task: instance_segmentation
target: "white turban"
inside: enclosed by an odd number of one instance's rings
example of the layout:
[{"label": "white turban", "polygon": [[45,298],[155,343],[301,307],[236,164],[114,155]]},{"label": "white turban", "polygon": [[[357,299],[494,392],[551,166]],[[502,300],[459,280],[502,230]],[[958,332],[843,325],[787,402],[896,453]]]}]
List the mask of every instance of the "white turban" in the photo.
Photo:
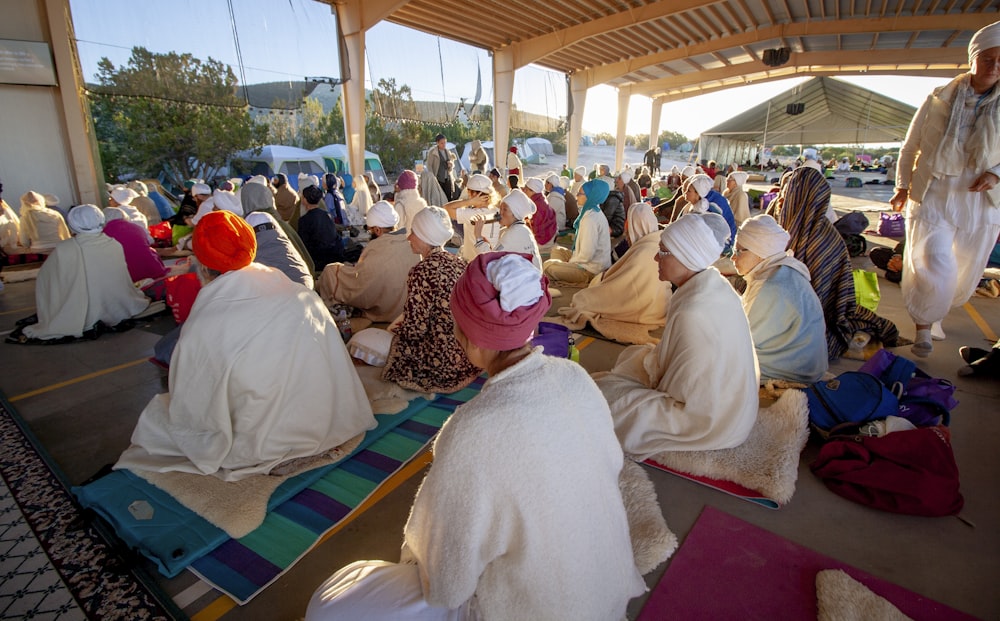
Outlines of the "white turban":
[{"label": "white turban", "polygon": [[104,215],[101,209],[91,204],[83,204],[75,207],[70,210],[67,217],[69,228],[76,233],[98,233],[102,230],[105,220]]},{"label": "white turban", "polygon": [[723,217],[707,212],[706,214],[686,214],[666,227],[661,234],[661,243],[686,267],[695,272],[700,272],[718,260],[725,245],[719,242],[712,218],[718,218],[724,227],[729,228]]},{"label": "white turban", "polygon": [[631,169],[625,168],[617,175],[622,181],[623,183],[628,184],[633,178],[633,173]]},{"label": "white turban", "polygon": [[713,182],[712,178],[704,174],[699,174],[691,177],[689,181],[691,187],[694,187],[700,197],[704,198],[713,187]]},{"label": "white turban", "polygon": [[742,187],[746,182],[748,178],[749,174],[745,171],[734,171],[728,175],[728,179],[733,180],[738,187]]},{"label": "white turban", "polygon": [[737,243],[754,254],[762,258],[785,252],[791,237],[770,215],[763,214],[745,220],[737,233]]},{"label": "white turban", "polygon": [[125,211],[117,207],[106,207],[103,211],[105,222],[110,222],[116,220],[129,220],[128,216]]},{"label": "white turban", "polygon": [[56,195],[52,194],[44,194],[44,197],[46,206],[51,207],[59,206],[60,202],[60,198]]},{"label": "white turban", "polygon": [[536,205],[524,192],[519,189],[514,189],[501,201],[506,204],[516,219],[521,220],[535,213],[536,209]]},{"label": "white turban", "polygon": [[803,156],[805,160],[819,161],[818,160],[819,157],[818,152],[815,148],[806,148],[803,152]]},{"label": "white turban", "polygon": [[472,175],[468,180],[466,186],[468,190],[481,192],[485,193],[489,193],[492,188],[492,181],[485,175],[476,173]]},{"label": "white turban", "polygon": [[211,188],[207,184],[201,183],[197,183],[192,186],[191,191],[192,196],[197,195],[211,195],[212,193]]},{"label": "white turban", "polygon": [[538,193],[543,192],[544,188],[544,182],[540,179],[536,177],[531,177],[526,180],[524,184],[527,188],[531,189],[533,192]]},{"label": "white turban", "polygon": [[671,168],[670,173],[673,174],[679,174],[679,170],[677,166],[675,165],[674,164]]},{"label": "white turban", "polygon": [[682,177],[691,177],[695,175],[695,168],[689,165],[684,167],[681,171]]},{"label": "white turban", "polygon": [[299,192],[301,192],[308,187],[313,186],[319,187],[319,181],[317,176],[303,173],[298,173],[298,186]]},{"label": "white turban", "polygon": [[561,179],[565,178],[562,177],[553,173],[548,176],[545,181],[549,184],[554,188],[561,187]]},{"label": "white turban", "polygon": [[366,224],[370,227],[376,227],[392,229],[398,224],[399,216],[393,206],[386,201],[380,200],[372,205],[369,209],[365,217]]},{"label": "white turban", "polygon": [[243,211],[240,198],[233,192],[217,189],[213,195],[215,209],[229,211],[239,216],[243,217]]},{"label": "white turban", "polygon": [[532,262],[517,254],[508,254],[500,258],[492,261],[486,266],[486,274],[489,281],[499,293],[499,302],[502,309],[509,313],[523,306],[532,306],[543,297],[542,281],[539,277],[539,272]]},{"label": "white turban", "polygon": [[136,192],[140,196],[148,196],[148,189],[145,183],[137,180],[134,180],[128,183],[128,187]]},{"label": "white turban", "polygon": [[139,195],[132,190],[124,186],[116,186],[111,193],[111,197],[120,205],[129,205],[133,199]]},{"label": "white turban", "polygon": [[1000,21],[999,21],[984,27],[975,33],[970,40],[968,51],[969,63],[971,64],[975,57],[981,52],[991,48],[1000,46]]},{"label": "white turban", "polygon": [[578,174],[582,177],[586,177],[587,173],[586,167],[582,166],[577,166],[574,170],[574,174]]},{"label": "white turban", "polygon": [[412,232],[421,240],[433,247],[440,247],[453,237],[454,230],[449,215],[443,208],[436,206],[429,206],[419,211],[414,217],[411,224]]},{"label": "white turban", "polygon": [[268,180],[266,176],[262,175],[257,175],[250,178],[246,183],[255,183],[266,186],[270,185]]}]

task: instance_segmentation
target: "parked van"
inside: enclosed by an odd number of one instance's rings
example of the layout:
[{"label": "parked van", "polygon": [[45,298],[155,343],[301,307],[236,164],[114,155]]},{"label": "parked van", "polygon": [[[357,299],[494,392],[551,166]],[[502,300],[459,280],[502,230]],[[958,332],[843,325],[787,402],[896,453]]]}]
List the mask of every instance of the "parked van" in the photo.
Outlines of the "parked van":
[{"label": "parked van", "polygon": [[[349,169],[349,160],[346,144],[331,144],[318,148],[313,152],[323,159],[325,172],[330,172],[336,174],[348,173],[354,175]],[[366,150],[364,153],[365,171],[373,173],[374,178],[382,193],[393,192],[394,186],[389,181],[381,161],[378,155]]]},{"label": "parked van", "polygon": [[287,177],[290,186],[298,191],[298,177],[300,173],[315,175],[320,178],[326,172],[324,159],[314,152],[292,146],[276,145],[265,145],[257,155],[250,151],[239,152],[232,157],[229,169],[229,173],[234,176],[263,175],[269,179],[278,173],[284,173]]}]

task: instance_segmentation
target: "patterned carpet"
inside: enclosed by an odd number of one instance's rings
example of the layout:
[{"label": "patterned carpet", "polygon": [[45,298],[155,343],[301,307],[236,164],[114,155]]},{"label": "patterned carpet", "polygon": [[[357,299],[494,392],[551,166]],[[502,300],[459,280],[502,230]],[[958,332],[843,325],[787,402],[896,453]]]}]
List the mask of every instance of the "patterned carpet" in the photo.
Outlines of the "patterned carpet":
[{"label": "patterned carpet", "polygon": [[184,616],[143,576],[109,546],[96,525],[85,519],[66,487],[10,404],[0,395],[0,560],[0,619],[38,619],[66,621],[79,619],[126,620],[153,619],[180,619]]}]

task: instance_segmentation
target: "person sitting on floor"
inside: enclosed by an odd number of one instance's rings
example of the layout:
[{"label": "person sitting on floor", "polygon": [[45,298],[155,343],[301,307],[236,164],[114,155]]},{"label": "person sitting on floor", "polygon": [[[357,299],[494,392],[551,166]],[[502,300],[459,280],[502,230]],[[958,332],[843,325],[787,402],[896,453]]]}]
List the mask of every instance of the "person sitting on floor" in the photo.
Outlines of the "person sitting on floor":
[{"label": "person sitting on floor", "polygon": [[660,250],[657,254],[659,280],[671,283],[674,291],[660,344],[634,345],[623,350],[611,372],[594,374],[595,380],[609,404],[617,434],[626,453],[640,460],[668,450],[700,451],[738,447],[747,439],[757,417],[759,369],[748,322],[736,292],[712,264],[718,259],[728,239],[728,225],[720,215],[709,213],[684,215],[660,233]]},{"label": "person sitting on floor", "polygon": [[449,295],[467,265],[465,260],[444,250],[443,246],[454,234],[448,213],[440,207],[430,206],[415,215],[408,238],[413,252],[422,258],[408,273],[406,288],[406,299],[401,321],[388,328],[393,337],[381,379],[394,382],[407,389],[428,392],[452,393],[466,386],[479,375],[480,369],[471,363],[455,339],[452,316],[449,307]]},{"label": "person sitting on floor", "polygon": [[[17,213],[0,196],[0,251],[4,253],[10,253],[17,250],[20,225],[20,218]],[[2,194],[3,183],[0,181],[0,195]]]},{"label": "person sitting on floor", "polygon": [[543,192],[544,188],[544,183],[542,179],[536,177],[532,177],[525,180],[523,193],[535,204],[535,213],[531,216],[529,224],[539,248],[544,250],[550,248],[554,243],[558,231],[555,212],[548,203]]},{"label": "person sitting on floor", "polygon": [[[488,177],[480,174],[473,174],[463,188],[459,199],[446,203],[443,207],[452,219],[462,227],[463,240],[459,254],[468,262],[477,255],[476,245],[479,241],[484,240],[491,245],[497,243],[501,225],[498,221],[500,196],[494,192]],[[473,224],[476,220],[484,222],[485,226],[480,227],[477,233]]]},{"label": "person sitting on floor", "polygon": [[605,337],[624,343],[637,344],[652,342],[648,331],[663,327],[666,321],[671,291],[659,282],[657,272],[648,266],[658,252],[659,228],[635,242],[623,256],[605,272],[595,277],[588,287],[573,295],[570,306],[559,308],[558,312],[572,329],[581,329],[588,322]]},{"label": "person sitting on floor", "polygon": [[114,468],[163,472],[174,471],[215,476],[227,482],[265,473],[290,460],[321,454],[377,426],[371,408],[337,327],[320,298],[274,269],[253,263],[256,249],[254,230],[232,212],[219,211],[206,214],[194,231],[194,251],[202,285],[170,360],[169,393],[155,396],[140,415],[128,449],[122,455]]},{"label": "person sitting on floor", "polygon": [[[283,273],[291,280],[299,283],[311,290],[315,286],[311,270],[275,216],[266,211],[248,210],[244,219],[254,229],[257,245],[255,262],[275,269]],[[239,200],[245,210],[248,204],[274,202],[269,188],[255,182],[241,189]]]},{"label": "person sitting on floor", "polygon": [[391,322],[402,315],[406,298],[406,283],[409,272],[419,261],[419,257],[411,251],[406,229],[395,229],[400,216],[387,201],[379,201],[370,208],[366,217],[367,226],[372,239],[366,246],[355,265],[344,263],[332,263],[325,267],[318,281],[319,293],[328,306],[345,304],[361,310],[363,315],[374,322]]},{"label": "person sitting on floor", "polygon": [[483,220],[477,219],[472,226],[477,241],[475,247],[476,253],[481,254],[497,251],[515,252],[532,256],[532,264],[541,272],[542,263],[538,246],[533,234],[526,224],[524,220],[534,214],[536,209],[536,204],[519,189],[514,189],[503,200],[500,205],[500,218],[499,223],[502,227],[496,244],[491,246],[489,239],[481,234],[486,224]]},{"label": "person sitting on floor", "polygon": [[600,206],[606,201],[611,187],[601,179],[595,179],[583,184],[577,198],[582,207],[574,225],[574,244],[572,250],[556,245],[550,253],[551,258],[543,263],[543,271],[549,279],[584,286],[588,284],[594,276],[611,267],[611,239],[608,222]]},{"label": "person sitting on floor", "polygon": [[283,173],[278,173],[272,177],[271,184],[274,197],[275,206],[282,220],[289,223],[293,228],[297,229],[298,221],[300,214],[300,198],[296,191],[289,185],[287,176]]},{"label": "person sitting on floor", "polygon": [[399,176],[396,182],[393,205],[399,216],[398,229],[410,231],[413,217],[420,211],[429,205],[420,194],[418,188],[418,178],[415,172],[405,169]]},{"label": "person sitting on floor", "polygon": [[146,242],[147,232],[136,224],[128,220],[127,214],[120,207],[109,207],[104,210],[105,224],[103,228],[104,234],[115,240],[122,246],[129,275],[133,282],[137,282],[147,279],[157,280],[166,276],[168,270],[159,256]]},{"label": "person sitting on floor", "polygon": [[126,219],[131,222],[139,226],[146,232],[148,239],[148,243],[152,246],[153,240],[148,231],[148,221],[146,217],[132,202],[139,194],[125,186],[116,186],[111,192],[109,196],[109,203],[111,207],[119,207],[126,215]]},{"label": "person sitting on floor", "polygon": [[782,180],[782,189],[775,201],[774,218],[790,235],[790,247],[795,257],[806,265],[811,275],[811,282],[824,310],[828,354],[831,360],[842,356],[858,332],[863,332],[880,341],[887,347],[895,346],[899,333],[894,323],[857,304],[851,262],[843,239],[826,216],[831,194],[830,186],[822,174],[812,168],[804,166],[795,170]]},{"label": "person sitting on floor", "polygon": [[162,218],[156,204],[149,194],[148,187],[143,181],[135,180],[128,183],[127,187],[136,194],[130,202],[130,205],[139,211],[147,219],[147,225],[152,225],[159,224],[162,220]]},{"label": "person sitting on floor", "polygon": [[735,171],[726,176],[726,182],[727,186],[723,194],[729,203],[737,226],[741,224],[750,217],[749,198],[743,186],[748,178],[748,173],[744,171]]},{"label": "person sitting on floor", "polygon": [[20,222],[18,241],[21,247],[33,253],[47,253],[51,251],[62,241],[70,238],[70,232],[63,217],[58,211],[47,207],[45,199],[41,194],[30,190],[21,197]]},{"label": "person sitting on floor", "polygon": [[323,204],[323,190],[317,186],[309,186],[303,192],[303,200],[306,205],[306,213],[299,218],[298,227],[298,232],[312,259],[316,270],[320,272],[330,263],[345,261],[345,251],[344,240],[337,230],[333,220]]},{"label": "person sitting on floor", "polygon": [[556,227],[557,233],[566,229],[567,222],[566,199],[566,191],[561,185],[561,179],[559,175],[552,173],[545,180],[544,186],[545,192],[545,198],[555,214],[556,220]]},{"label": "person sitting on floor", "polygon": [[[308,250],[295,229],[289,223],[282,219],[275,206],[274,194],[269,185],[266,177],[260,175],[252,178],[242,185],[238,192],[242,209],[246,217],[250,217],[254,212],[262,212],[270,216],[284,233],[307,268],[307,273],[311,278],[316,269]],[[266,193],[261,191],[261,188],[266,189]],[[312,285],[307,286],[311,289]]]},{"label": "person sitting on floor", "polygon": [[706,174],[695,174],[689,181],[686,192],[686,198],[689,204],[687,209],[687,213],[714,213],[723,217],[730,229],[730,241],[726,245],[722,254],[731,254],[732,242],[736,234],[736,226],[734,217],[729,204],[724,197],[713,189],[713,179]]},{"label": "person sitting on floor", "polygon": [[81,338],[101,324],[105,327],[114,327],[148,308],[150,300],[135,288],[128,272],[124,251],[118,242],[102,233],[105,219],[100,209],[92,205],[80,205],[71,210],[68,217],[70,226],[76,235],[57,244],[39,271],[35,289],[37,323],[25,326],[10,335],[8,342],[25,343],[32,339],[44,341]]},{"label": "person sitting on floor", "polygon": [[481,393],[459,408],[443,426],[434,445],[434,461],[416,496],[404,532],[401,564],[361,560],[338,571],[315,590],[306,612],[306,621],[334,619],[548,619],[607,620],[624,618],[627,601],[646,590],[632,554],[627,517],[618,483],[624,460],[605,403],[588,375],[574,362],[545,355],[529,342],[550,303],[545,280],[523,256],[506,253],[478,255],[457,283],[451,296],[456,338],[472,361],[485,368],[490,376]]},{"label": "person sitting on floor", "polygon": [[737,272],[745,278],[747,286],[742,296],[742,304],[747,316],[759,364],[761,380],[774,379],[805,383],[818,382],[828,369],[828,361],[823,310],[810,282],[809,270],[804,264],[785,251],[791,238],[770,215],[759,215],[745,221],[738,232],[733,259]]}]

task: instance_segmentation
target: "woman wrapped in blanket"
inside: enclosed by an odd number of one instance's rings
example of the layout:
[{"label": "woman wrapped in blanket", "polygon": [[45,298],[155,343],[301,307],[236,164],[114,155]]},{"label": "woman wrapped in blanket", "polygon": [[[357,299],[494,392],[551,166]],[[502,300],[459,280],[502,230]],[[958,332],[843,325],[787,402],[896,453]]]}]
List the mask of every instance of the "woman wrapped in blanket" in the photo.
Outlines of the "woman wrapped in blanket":
[{"label": "woman wrapped in blanket", "polygon": [[458,409],[444,425],[434,445],[435,460],[416,497],[404,533],[402,564],[362,560],[338,571],[315,591],[306,613],[306,620],[347,619],[489,619],[494,621],[531,619],[622,620],[628,600],[646,590],[635,565],[618,478],[624,462],[605,401],[584,370],[573,362],[545,355],[530,345],[530,336],[551,304],[546,282],[526,254],[488,253],[475,258],[456,285],[451,297],[456,337],[470,359],[490,375],[480,394]]}]

